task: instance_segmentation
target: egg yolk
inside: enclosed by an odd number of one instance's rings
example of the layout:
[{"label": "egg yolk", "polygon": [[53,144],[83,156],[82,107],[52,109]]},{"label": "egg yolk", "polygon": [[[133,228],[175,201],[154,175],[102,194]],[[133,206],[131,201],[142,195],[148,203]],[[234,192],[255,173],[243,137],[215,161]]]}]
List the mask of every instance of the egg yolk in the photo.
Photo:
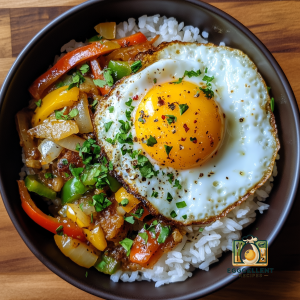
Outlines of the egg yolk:
[{"label": "egg yolk", "polygon": [[255,252],[252,250],[247,250],[245,253],[245,259],[249,260],[250,261],[254,259],[255,257]]},{"label": "egg yolk", "polygon": [[223,121],[223,116],[219,104],[213,99],[207,99],[204,93],[194,84],[183,80],[180,84],[168,83],[170,82],[155,86],[147,93],[138,106],[135,117],[135,121],[136,135],[143,148],[159,165],[171,167],[177,169],[186,169],[200,165],[207,159],[215,154],[220,145],[224,130]]}]

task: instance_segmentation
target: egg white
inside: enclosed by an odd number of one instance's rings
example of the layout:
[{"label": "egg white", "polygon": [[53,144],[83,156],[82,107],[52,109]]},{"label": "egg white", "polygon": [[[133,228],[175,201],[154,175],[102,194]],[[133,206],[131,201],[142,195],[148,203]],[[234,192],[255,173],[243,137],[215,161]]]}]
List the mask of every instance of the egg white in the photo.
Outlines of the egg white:
[{"label": "egg white", "polygon": [[[147,201],[155,208],[158,213],[168,218],[185,224],[198,223],[206,223],[224,215],[255,191],[270,176],[279,146],[274,123],[274,117],[270,110],[270,100],[266,86],[253,62],[244,54],[240,51],[225,47],[216,47],[210,44],[181,43],[177,42],[166,45],[152,55],[146,56],[143,63],[148,66],[138,73],[130,76],[119,82],[106,99],[99,105],[95,117],[96,132],[98,141],[103,147],[109,159],[113,163],[115,174],[120,177],[135,194]],[[155,161],[144,153],[154,165],[156,170],[160,170],[158,175],[143,181],[139,171],[133,167],[135,159],[130,158],[129,154],[121,155],[122,144],[117,143],[112,145],[104,140],[108,138],[114,138],[119,131],[120,125],[119,120],[127,121],[125,111],[129,108],[124,103],[137,94],[140,98],[132,103],[136,110],[139,103],[154,84],[154,78],[160,84],[173,81],[183,76],[185,70],[199,70],[203,73],[199,77],[183,78],[198,85],[206,85],[202,80],[204,75],[213,76],[212,88],[215,94],[214,99],[220,104],[225,116],[226,129],[223,139],[223,143],[217,154],[202,165],[189,170],[178,170],[158,166]],[[172,172],[180,182],[182,189],[175,188],[164,173]],[[135,110],[131,113],[133,125],[130,131],[135,138],[134,116]],[[177,209],[176,202],[185,201],[187,206],[183,208]],[[107,133],[104,128],[104,124],[110,121],[114,122]],[[133,150],[143,149],[138,142],[134,142]],[[173,196],[173,200],[168,203],[167,198],[168,192]],[[158,198],[151,197],[153,190],[158,192]],[[170,215],[173,210],[178,215],[172,219]],[[107,107],[114,106],[114,112],[110,113]],[[187,215],[187,220],[182,219],[183,215]]]}]

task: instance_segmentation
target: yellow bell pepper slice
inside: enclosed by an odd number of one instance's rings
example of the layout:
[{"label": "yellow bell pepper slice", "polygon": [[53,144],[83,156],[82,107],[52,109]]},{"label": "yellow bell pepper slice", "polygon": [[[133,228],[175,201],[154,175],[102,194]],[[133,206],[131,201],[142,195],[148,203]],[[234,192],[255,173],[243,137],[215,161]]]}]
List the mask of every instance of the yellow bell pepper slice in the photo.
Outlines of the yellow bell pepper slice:
[{"label": "yellow bell pepper slice", "polygon": [[53,91],[47,95],[42,99],[41,106],[36,108],[36,109],[32,118],[32,123],[33,127],[34,127],[40,124],[52,113],[56,110],[60,109],[66,106],[72,106],[79,98],[79,88],[77,87],[73,87],[72,89],[68,90],[67,91],[66,86],[64,86]]},{"label": "yellow bell pepper slice", "polygon": [[83,227],[88,227],[90,224],[90,218],[82,211],[81,210],[79,205],[73,204],[67,204],[67,218],[71,219],[73,222],[77,223],[78,226],[82,228]]},{"label": "yellow bell pepper slice", "polygon": [[122,206],[123,209],[128,213],[137,205],[140,203],[140,200],[139,200],[133,196],[134,195],[128,193],[125,189],[126,188],[121,187],[115,194],[115,198],[118,203],[119,203],[124,199],[128,199],[129,202],[128,203],[126,206]]},{"label": "yellow bell pepper slice", "polygon": [[107,242],[106,242],[104,234],[102,228],[98,224],[93,230],[83,229],[83,231],[85,235],[87,240],[96,248],[101,251],[104,251],[107,246]]}]

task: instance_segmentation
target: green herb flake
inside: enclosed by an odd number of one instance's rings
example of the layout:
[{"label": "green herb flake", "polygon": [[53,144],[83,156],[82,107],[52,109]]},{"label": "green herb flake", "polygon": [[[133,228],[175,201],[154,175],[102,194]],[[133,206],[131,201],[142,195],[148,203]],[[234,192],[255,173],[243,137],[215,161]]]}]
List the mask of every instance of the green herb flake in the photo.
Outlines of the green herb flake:
[{"label": "green herb flake", "polygon": [[141,232],[137,234],[144,240],[145,244],[147,244],[148,238],[148,234],[145,232]]},{"label": "green herb flake", "polygon": [[93,42],[100,41],[104,38],[101,36],[96,35],[91,38],[87,40],[89,41],[87,42]]},{"label": "green herb flake", "polygon": [[109,113],[113,113],[114,111],[114,106],[110,106],[108,107]]},{"label": "green herb flake", "polygon": [[174,218],[177,216],[176,212],[173,210],[170,214],[171,217]]},{"label": "green herb flake", "polygon": [[172,146],[164,145],[165,150],[167,154],[168,157],[169,155],[169,154],[173,147]]},{"label": "green herb flake", "polygon": [[144,212],[144,209],[140,208],[141,209],[137,209],[135,213],[131,215],[134,216],[139,219],[141,218]]},{"label": "green herb flake", "polygon": [[144,124],[146,122],[145,119],[144,119],[140,117],[139,119],[138,117],[138,121]]},{"label": "green herb flake", "polygon": [[106,81],[104,80],[98,79],[94,79],[93,81],[95,85],[101,88],[104,88],[106,84]]},{"label": "green herb flake", "polygon": [[180,114],[180,115],[184,114],[188,109],[190,107],[186,104],[179,104]]},{"label": "green herb flake", "polygon": [[68,173],[64,172],[64,175],[67,179],[70,175]]},{"label": "green herb flake", "polygon": [[173,84],[180,84],[182,82],[183,78],[184,77],[180,78],[179,77],[178,81],[173,82]]},{"label": "green herb flake", "polygon": [[170,227],[166,226],[165,226],[161,228],[160,234],[157,241],[158,241],[159,245],[160,244],[165,242],[167,237],[169,236],[171,232]]},{"label": "green herb flake", "polygon": [[206,66],[205,71],[206,74],[208,70],[208,69]]},{"label": "green herb flake", "polygon": [[142,69],[142,64],[141,60],[137,60],[139,61],[135,61],[131,66],[131,69],[133,73],[139,72],[138,71],[141,67]]},{"label": "green herb flake", "polygon": [[154,170],[154,166],[151,163],[148,158],[140,154],[138,154],[138,158],[137,160],[138,162],[135,168],[138,168],[143,178],[144,177],[150,179],[154,176],[158,176],[156,175],[160,172]]},{"label": "green herb flake", "polygon": [[184,77],[187,76],[190,78],[193,77],[197,77],[201,75],[201,71],[200,70],[194,71],[193,70],[189,71],[186,70],[184,74]]},{"label": "green herb flake", "polygon": [[103,193],[101,193],[93,196],[92,199],[94,200],[93,203],[95,207],[96,212],[99,212],[103,210],[112,204],[112,202],[108,200],[105,196],[107,196]]},{"label": "green herb flake", "polygon": [[111,171],[113,170],[113,164],[110,160],[108,169]]},{"label": "green herb flake", "polygon": [[204,228],[202,226],[200,229],[199,227],[199,232],[203,232]]},{"label": "green herb flake", "polygon": [[86,271],[85,276],[87,279],[88,275],[88,271]]},{"label": "green herb flake", "polygon": [[173,115],[165,115],[167,121],[169,125],[176,122],[177,121],[177,117]]},{"label": "green herb flake", "polygon": [[271,88],[272,87],[267,87],[268,92],[270,92]]},{"label": "green herb flake", "polygon": [[274,98],[272,96],[271,101],[270,103],[272,112],[274,112],[275,104]]},{"label": "green herb flake", "polygon": [[92,104],[90,105],[92,109],[93,113],[94,112],[96,107],[98,104],[98,100],[94,100]]},{"label": "green herb flake", "polygon": [[55,110],[55,118],[58,120],[70,120],[76,117],[79,113],[78,109],[76,108],[72,109],[69,114],[65,115],[66,107],[63,110],[59,111],[60,110]]},{"label": "green herb flake", "polygon": [[63,81],[60,81],[60,82],[56,84],[56,87],[57,89],[63,87],[65,85]]},{"label": "green herb flake", "polygon": [[44,176],[46,179],[53,179],[54,177],[55,176],[51,173],[45,173]]},{"label": "green herb flake", "polygon": [[82,167],[76,168],[75,169],[71,163],[69,166],[69,169],[71,173],[74,177],[79,178],[80,174],[82,173],[84,168]]},{"label": "green herb flake", "polygon": [[177,208],[183,208],[187,206],[186,202],[184,201],[180,201],[182,202],[177,202],[176,204]]},{"label": "green herb flake", "polygon": [[124,199],[119,203],[124,207],[127,206],[129,202],[130,201],[126,198]]},{"label": "green herb flake", "polygon": [[153,80],[154,84],[158,83],[157,82],[157,79],[155,77]]},{"label": "green herb flake", "polygon": [[135,222],[134,218],[132,217],[134,216],[125,217],[124,215],[124,220],[129,223],[132,224],[136,223]]},{"label": "green herb flake", "polygon": [[205,82],[210,83],[213,79],[214,81],[214,76],[210,76],[212,77],[206,75],[203,77],[203,81],[207,81]]},{"label": "green herb flake", "polygon": [[76,86],[79,87],[79,85],[83,83],[84,81],[85,83],[85,78],[83,76],[80,71],[76,70],[77,71],[72,74],[72,83],[68,86],[67,90],[69,90]]},{"label": "green herb flake", "polygon": [[167,197],[167,201],[170,202],[174,199],[173,198],[172,196],[168,191]]},{"label": "green herb flake", "polygon": [[107,132],[108,132],[113,123],[113,121],[109,121],[111,122],[108,122],[104,124],[105,130]]},{"label": "green herb flake", "polygon": [[129,239],[130,238],[125,238],[125,239],[119,242],[127,252],[127,256],[131,255],[130,254],[130,250],[133,244],[133,240]]},{"label": "green herb flake", "polygon": [[68,160],[64,158],[64,159],[61,160],[61,163],[64,165],[68,165]]},{"label": "green herb flake", "polygon": [[182,217],[183,219],[187,219],[187,215],[183,215]]},{"label": "green herb flake", "polygon": [[146,145],[150,147],[153,147],[156,143],[157,145],[157,141],[151,134],[149,138],[147,141]]},{"label": "green herb flake", "polygon": [[190,141],[192,142],[197,141],[197,138],[196,137],[192,138],[194,137],[190,137]]},{"label": "green herb flake", "polygon": [[63,225],[60,225],[56,230],[56,232],[57,234],[62,236],[63,234]]},{"label": "green herb flake", "polygon": [[173,173],[167,173],[167,175],[169,178],[168,182],[169,181],[171,184],[173,182],[174,178],[174,177]]},{"label": "green herb flake", "polygon": [[154,191],[153,191],[151,195],[151,197],[157,198],[158,196],[158,192]]},{"label": "green herb flake", "polygon": [[85,64],[82,65],[79,70],[80,70],[83,75],[89,71],[89,65],[85,63]]},{"label": "green herb flake", "polygon": [[38,100],[36,103],[35,101],[36,106],[40,107],[42,103],[42,99]]},{"label": "green herb flake", "polygon": [[180,184],[179,180],[177,179],[176,178],[175,183],[173,187],[177,187],[179,189],[183,188],[182,187]]}]

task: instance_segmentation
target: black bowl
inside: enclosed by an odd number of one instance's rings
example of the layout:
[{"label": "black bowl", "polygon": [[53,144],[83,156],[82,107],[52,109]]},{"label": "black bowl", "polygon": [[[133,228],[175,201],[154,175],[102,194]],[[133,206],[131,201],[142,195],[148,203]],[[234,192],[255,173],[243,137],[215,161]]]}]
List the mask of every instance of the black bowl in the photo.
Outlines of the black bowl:
[{"label": "black bowl", "polygon": [[[272,243],[282,227],[290,210],[297,188],[299,177],[299,118],[297,105],[291,88],[283,72],[271,54],[265,47],[247,28],[225,13],[216,8],[204,3],[193,0],[186,1],[178,0],[119,0],[111,1],[88,1],[59,16],[42,30],[31,40],[18,57],[8,74],[1,90],[0,141],[1,139],[0,156],[1,192],[5,206],[14,225],[24,241],[30,249],[48,268],[73,285],[92,294],[105,298],[112,299],[185,299],[197,298],[212,292],[231,282],[235,277],[226,272],[231,266],[231,253],[224,254],[218,263],[212,265],[209,272],[195,271],[193,277],[186,281],[155,288],[153,282],[113,283],[108,276],[91,269],[87,278],[85,277],[86,269],[80,267],[64,256],[54,244],[53,235],[34,223],[22,210],[16,182],[21,166],[21,151],[14,122],[16,112],[27,105],[30,98],[28,91],[30,84],[52,64],[54,56],[60,53],[60,47],[71,39],[82,40],[94,35],[94,25],[102,21],[121,21],[146,14],[150,15],[158,14],[175,17],[179,20],[197,27],[210,33],[209,41],[217,44],[221,41],[225,41],[226,45],[244,51],[255,63],[268,85],[272,87],[272,92],[275,99],[275,113],[281,145],[280,158],[278,165],[279,174],[269,200],[270,208],[262,217],[258,217],[254,225],[247,228],[243,233],[247,234],[251,233]],[[254,230],[259,226],[259,231]]]}]

